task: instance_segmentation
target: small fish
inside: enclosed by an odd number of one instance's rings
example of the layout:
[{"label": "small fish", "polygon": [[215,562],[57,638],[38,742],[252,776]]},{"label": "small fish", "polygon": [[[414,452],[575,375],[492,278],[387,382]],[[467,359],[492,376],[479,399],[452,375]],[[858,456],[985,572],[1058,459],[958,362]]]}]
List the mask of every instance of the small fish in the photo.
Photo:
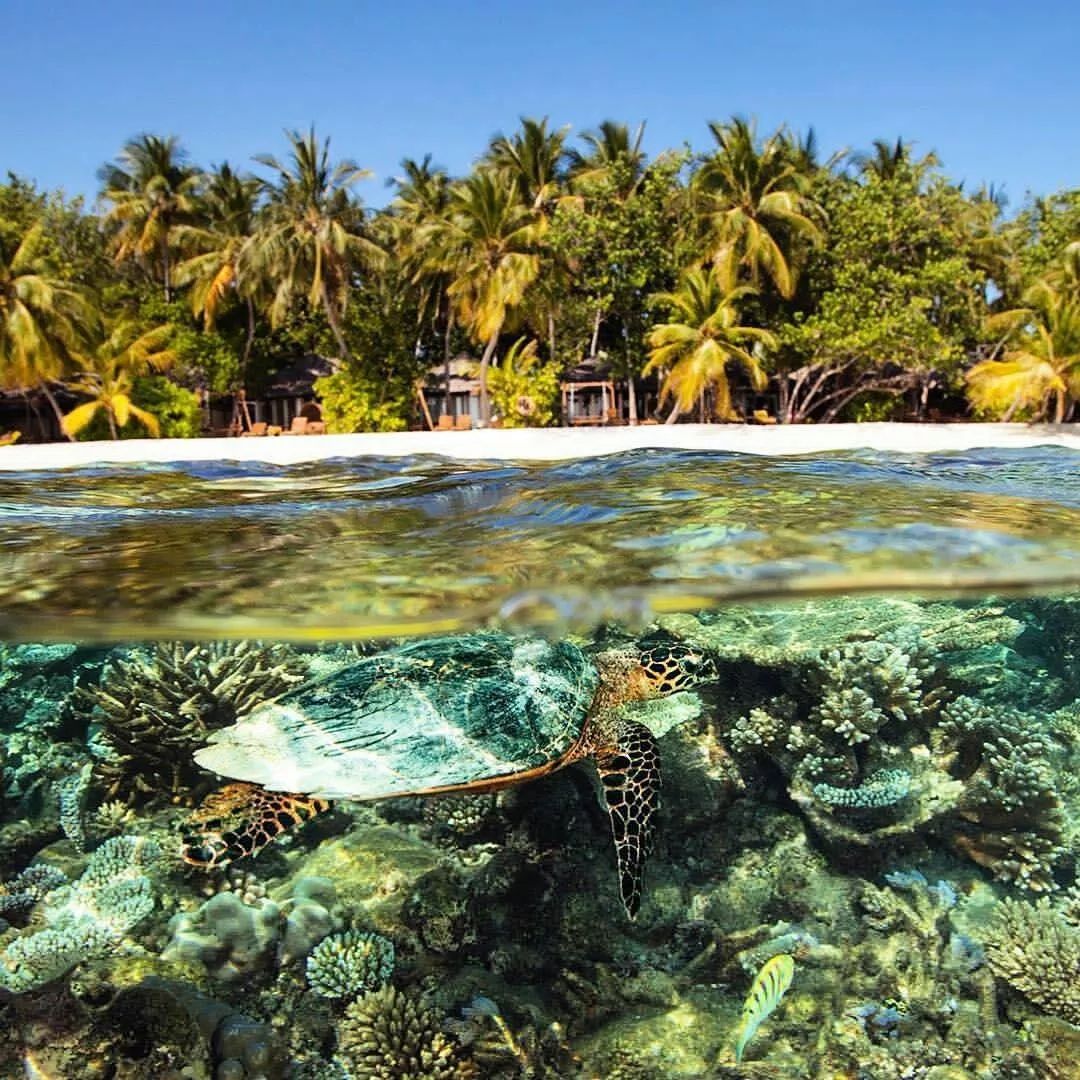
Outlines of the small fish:
[{"label": "small fish", "polygon": [[734,1050],[736,1062],[741,1062],[744,1050],[762,1024],[774,1011],[792,982],[794,973],[794,959],[788,954],[780,954],[773,957],[764,964],[756,976],[745,1001],[736,1035]]}]

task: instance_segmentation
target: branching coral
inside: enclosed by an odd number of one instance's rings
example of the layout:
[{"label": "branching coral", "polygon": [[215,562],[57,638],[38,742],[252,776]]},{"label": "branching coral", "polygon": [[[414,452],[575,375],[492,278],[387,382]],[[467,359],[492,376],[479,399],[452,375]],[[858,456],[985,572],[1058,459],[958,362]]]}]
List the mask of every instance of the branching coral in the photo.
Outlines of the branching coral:
[{"label": "branching coral", "polygon": [[106,841],[92,856],[81,878],[71,885],[61,885],[48,893],[38,909],[45,927],[26,932],[8,943],[0,954],[0,986],[14,993],[27,992],[59,977],[81,961],[105,955],[117,946],[125,935],[152,911],[155,903],[150,876],[162,853],[156,844],[141,838],[125,836]]},{"label": "branching coral", "polygon": [[442,1029],[441,1017],[417,998],[390,986],[364,995],[348,1007],[338,1029],[338,1057],[350,1076],[358,1080],[464,1080],[477,1076],[475,1065],[461,1054],[460,1049]]},{"label": "branching coral", "polygon": [[330,999],[354,998],[365,992],[380,988],[388,981],[394,970],[395,954],[393,943],[380,935],[354,930],[349,930],[325,937],[308,955],[306,969],[309,984],[317,995]]},{"label": "branching coral", "polygon": [[189,645],[181,643],[159,643],[152,650],[134,649],[108,664],[98,685],[78,688],[76,700],[100,724],[105,752],[99,755],[98,772],[110,797],[133,792],[145,798],[166,793],[187,799],[198,798],[197,772],[190,755],[204,742],[207,733],[227,725],[254,706],[276,698],[303,678],[304,662],[285,646],[244,641]]},{"label": "branching coral", "polygon": [[1009,899],[1002,901],[997,910],[986,941],[987,958],[993,971],[1040,1008],[1071,1023],[1080,1025],[1080,928],[1070,924],[1044,897],[1034,903]]}]

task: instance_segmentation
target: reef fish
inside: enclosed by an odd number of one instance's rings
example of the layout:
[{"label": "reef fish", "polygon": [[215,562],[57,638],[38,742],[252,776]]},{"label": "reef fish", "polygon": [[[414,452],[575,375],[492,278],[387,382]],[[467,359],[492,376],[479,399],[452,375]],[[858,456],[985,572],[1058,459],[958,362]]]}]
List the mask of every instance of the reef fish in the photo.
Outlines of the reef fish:
[{"label": "reef fish", "polygon": [[763,965],[754,980],[743,1006],[740,1022],[735,1034],[734,1054],[736,1062],[741,1062],[744,1050],[762,1024],[774,1011],[792,982],[794,974],[794,960],[787,953],[774,956]]}]

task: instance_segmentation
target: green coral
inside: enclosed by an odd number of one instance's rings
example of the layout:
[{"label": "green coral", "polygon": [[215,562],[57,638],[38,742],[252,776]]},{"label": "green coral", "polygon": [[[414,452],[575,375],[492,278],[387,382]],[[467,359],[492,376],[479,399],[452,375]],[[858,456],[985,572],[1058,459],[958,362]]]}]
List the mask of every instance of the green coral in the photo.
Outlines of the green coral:
[{"label": "green coral", "polygon": [[308,955],[306,969],[308,982],[314,992],[322,997],[333,999],[354,998],[365,992],[378,989],[387,983],[394,970],[395,954],[393,943],[380,935],[354,930],[350,930],[325,937]]}]

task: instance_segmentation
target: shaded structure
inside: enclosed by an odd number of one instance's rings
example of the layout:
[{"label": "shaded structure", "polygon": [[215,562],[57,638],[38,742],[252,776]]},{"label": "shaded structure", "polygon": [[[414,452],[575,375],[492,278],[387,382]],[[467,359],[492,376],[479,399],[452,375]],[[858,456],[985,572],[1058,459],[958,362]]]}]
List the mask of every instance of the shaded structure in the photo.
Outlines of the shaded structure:
[{"label": "shaded structure", "polygon": [[316,380],[333,372],[335,364],[329,359],[312,352],[295,359],[277,372],[260,391],[249,394],[242,390],[234,394],[206,395],[204,399],[204,427],[209,433],[218,435],[239,434],[257,425],[279,428],[286,432],[301,418],[313,422],[322,422],[322,408],[316,397],[314,386]]},{"label": "shaded structure", "polygon": [[[423,400],[433,426],[445,429],[476,426],[480,418],[480,381],[476,374],[480,363],[466,353],[461,353],[450,361],[448,365],[440,363],[429,368],[421,388]],[[447,377],[447,367],[449,367],[449,381]]]},{"label": "shaded structure", "polygon": [[590,357],[564,372],[560,385],[562,423],[567,426],[623,423],[622,396],[611,376],[610,368],[599,357]]}]

